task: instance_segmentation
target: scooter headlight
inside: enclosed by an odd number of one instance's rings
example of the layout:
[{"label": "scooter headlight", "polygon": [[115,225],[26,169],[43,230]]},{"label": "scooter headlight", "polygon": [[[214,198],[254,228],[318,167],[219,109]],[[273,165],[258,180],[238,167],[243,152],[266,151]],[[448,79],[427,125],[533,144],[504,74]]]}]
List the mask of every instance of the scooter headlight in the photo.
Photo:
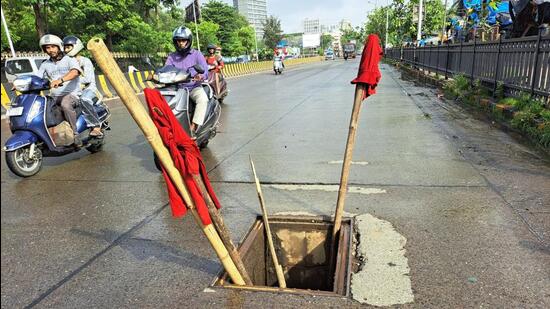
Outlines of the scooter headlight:
[{"label": "scooter headlight", "polygon": [[26,76],[21,76],[13,81],[13,84],[16,90],[20,92],[23,92],[28,91],[31,85],[31,78]]},{"label": "scooter headlight", "polygon": [[40,110],[40,106],[41,106],[40,102],[35,101],[32,105],[28,114],[26,121],[28,123],[32,122],[33,119],[39,114]]},{"label": "scooter headlight", "polygon": [[158,74],[158,80],[160,83],[167,84],[173,83],[175,82],[176,72],[164,72]]}]

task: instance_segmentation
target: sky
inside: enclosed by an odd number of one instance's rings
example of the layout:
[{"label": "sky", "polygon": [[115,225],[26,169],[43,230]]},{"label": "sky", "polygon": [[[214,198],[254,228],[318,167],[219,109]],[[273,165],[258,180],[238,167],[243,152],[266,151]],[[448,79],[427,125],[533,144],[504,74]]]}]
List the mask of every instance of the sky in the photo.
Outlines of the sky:
[{"label": "sky", "polygon": [[[389,0],[267,0],[268,5],[267,10],[268,16],[272,15],[280,19],[282,28],[285,33],[302,32],[302,22],[305,18],[314,19],[319,18],[321,23],[328,26],[333,24],[337,24],[340,20],[345,19],[351,22],[354,27],[363,25],[366,19],[367,11],[374,9],[375,5],[384,5]],[[233,0],[221,0],[225,2],[233,6]]]}]

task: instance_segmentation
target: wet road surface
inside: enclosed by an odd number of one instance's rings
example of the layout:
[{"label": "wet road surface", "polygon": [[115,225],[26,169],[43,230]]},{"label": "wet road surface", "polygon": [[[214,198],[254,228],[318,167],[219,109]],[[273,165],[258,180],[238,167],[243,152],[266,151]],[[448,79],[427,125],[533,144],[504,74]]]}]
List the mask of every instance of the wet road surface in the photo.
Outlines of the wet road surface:
[{"label": "wet road surface", "polygon": [[[550,300],[550,165],[544,155],[523,145],[490,124],[467,115],[461,108],[438,100],[433,90],[415,86],[399,79],[399,74],[388,66],[382,65],[383,77],[377,94],[367,99],[362,110],[353,160],[362,163],[351,166],[350,182],[359,192],[347,194],[346,211],[351,214],[368,214],[391,223],[404,238],[414,302],[408,307],[549,307]],[[1,165],[1,267],[2,307],[74,308],[149,307],[296,307],[361,306],[358,302],[344,298],[299,296],[221,290],[205,291],[221,267],[192,218],[175,219],[171,217],[163,180],[154,167],[151,149],[124,107],[116,100],[111,102],[113,116],[104,151],[91,155],[85,151],[58,158],[46,158],[41,173],[29,179],[21,179],[8,172],[3,155]],[[270,213],[306,213],[314,215],[330,215],[334,211],[337,193],[331,188],[338,184],[354,89],[349,83],[357,71],[357,61],[330,61],[289,70],[280,76],[265,73],[229,80],[231,91],[223,107],[220,132],[203,153],[211,179],[223,206],[222,213],[235,241],[239,241],[260,212],[248,162],[249,154],[254,159]],[[4,120],[2,126],[2,144],[10,135]]]}]

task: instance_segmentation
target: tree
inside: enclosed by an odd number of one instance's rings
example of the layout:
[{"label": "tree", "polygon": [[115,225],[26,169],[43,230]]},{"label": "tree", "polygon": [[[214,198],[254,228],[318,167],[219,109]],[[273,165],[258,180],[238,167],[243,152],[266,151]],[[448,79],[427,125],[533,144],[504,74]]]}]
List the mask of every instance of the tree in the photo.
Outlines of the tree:
[{"label": "tree", "polygon": [[219,25],[218,37],[221,45],[224,51],[224,54],[233,55],[239,55],[239,50],[242,54],[242,44],[237,44],[238,38],[234,37],[238,35],[238,30],[249,25],[249,24],[245,17],[239,14],[235,8],[219,1],[214,0],[208,2],[202,6],[201,11],[202,17],[204,21],[208,21]]},{"label": "tree", "polygon": [[332,41],[335,39],[329,34],[322,34],[320,39],[321,49],[323,50],[327,49],[327,48],[332,46]]},{"label": "tree", "polygon": [[263,38],[265,45],[269,48],[273,50],[277,45],[283,37],[281,28],[281,24],[279,19],[273,16],[269,16],[263,24],[264,28],[264,33]]},{"label": "tree", "polygon": [[237,31],[237,35],[241,44],[244,50],[245,54],[249,54],[255,47],[255,33],[254,29],[250,26],[245,26],[241,28]]},{"label": "tree", "polygon": [[[206,53],[208,44],[214,44],[218,45],[220,43],[218,38],[218,34],[220,27],[218,24],[208,21],[203,21],[198,24],[199,37],[201,50]],[[197,49],[197,43],[195,29],[195,23],[189,23],[187,26],[193,31],[194,35],[193,46]]]}]

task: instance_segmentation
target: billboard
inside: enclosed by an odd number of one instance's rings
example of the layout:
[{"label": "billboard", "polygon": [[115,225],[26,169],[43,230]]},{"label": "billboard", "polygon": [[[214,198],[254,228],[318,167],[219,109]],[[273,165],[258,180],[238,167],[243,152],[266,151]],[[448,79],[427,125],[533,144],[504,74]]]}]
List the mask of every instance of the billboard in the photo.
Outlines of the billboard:
[{"label": "billboard", "polygon": [[320,46],[320,36],[322,36],[318,33],[316,34],[303,34],[302,37],[302,47],[305,48],[315,48]]}]

